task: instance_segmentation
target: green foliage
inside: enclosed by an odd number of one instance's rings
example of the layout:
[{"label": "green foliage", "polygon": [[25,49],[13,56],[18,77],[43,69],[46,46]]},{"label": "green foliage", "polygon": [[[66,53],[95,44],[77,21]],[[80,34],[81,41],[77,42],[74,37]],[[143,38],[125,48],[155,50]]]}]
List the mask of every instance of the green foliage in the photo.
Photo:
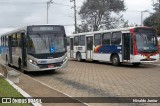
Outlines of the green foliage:
[{"label": "green foliage", "polygon": [[152,14],[143,21],[145,22],[143,22],[145,26],[147,26],[152,27],[156,29],[158,33],[156,34],[160,35],[160,0],[156,0],[155,2],[154,0],[153,8],[154,6],[155,13]]},{"label": "green foliage", "polygon": [[8,82],[1,78],[0,79],[0,97],[22,97],[22,95],[15,90]]},{"label": "green foliage", "polygon": [[[23,99],[23,96],[18,92],[16,92],[18,91],[14,89],[7,81],[0,77],[0,97],[22,97]],[[0,103],[0,106],[31,106],[31,104],[17,104],[19,103],[11,104],[4,104]]]}]

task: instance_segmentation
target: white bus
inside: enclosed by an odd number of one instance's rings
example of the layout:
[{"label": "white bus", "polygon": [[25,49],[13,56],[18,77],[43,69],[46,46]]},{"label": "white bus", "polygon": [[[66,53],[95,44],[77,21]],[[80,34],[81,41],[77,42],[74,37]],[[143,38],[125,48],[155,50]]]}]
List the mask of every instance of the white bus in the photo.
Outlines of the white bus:
[{"label": "white bus", "polygon": [[2,51],[1,56],[4,61],[9,65],[18,67],[22,72],[27,71],[37,71],[54,70],[59,68],[63,68],[67,66],[67,61],[68,61],[67,57],[66,42],[66,36],[64,26],[56,25],[31,25],[29,26],[23,27],[1,35],[1,45]]},{"label": "white bus", "polygon": [[158,44],[157,39],[156,32],[153,28],[145,27],[128,27],[130,28],[125,28],[109,30],[91,32],[75,34],[71,35],[67,38],[68,57],[76,59],[79,61],[86,60],[94,60],[111,62],[114,65],[119,65],[124,62],[128,63],[132,63],[133,65],[137,65],[137,66],[144,62],[156,62],[159,60],[158,51]]}]

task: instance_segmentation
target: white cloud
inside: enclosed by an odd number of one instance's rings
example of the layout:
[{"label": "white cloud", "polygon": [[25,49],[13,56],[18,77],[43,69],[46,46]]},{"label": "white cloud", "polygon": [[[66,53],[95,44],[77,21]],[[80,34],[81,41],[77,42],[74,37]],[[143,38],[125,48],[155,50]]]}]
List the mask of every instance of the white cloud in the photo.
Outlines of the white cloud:
[{"label": "white cloud", "polygon": [[[129,23],[135,24],[134,23],[138,25],[141,25],[141,11],[143,11],[147,10],[151,12],[153,12],[152,0],[125,0],[125,3],[127,10],[124,14],[124,18],[127,20],[129,20]],[[151,14],[148,12],[143,12],[143,20]]]},{"label": "white cloud", "polygon": [[[0,1],[0,26],[12,26],[19,25],[21,26],[31,24],[45,24],[46,22],[46,11],[47,13],[46,5],[48,4],[44,3],[50,0],[48,0],[5,0],[5,2],[11,2],[10,4],[6,3],[2,4],[1,2],[3,1]],[[72,25],[73,26],[65,26],[66,30],[66,31],[68,35],[74,31],[74,12],[72,7],[73,7],[73,2],[70,2],[70,0],[53,0],[53,2],[59,3],[57,4],[51,4],[49,10],[49,24]],[[133,23],[140,24],[140,16],[141,16],[140,12],[132,12],[129,10],[138,10],[136,11],[151,10],[152,8],[152,0],[125,0],[126,8],[128,9],[127,12],[124,13],[124,17],[127,21],[128,19],[130,23]],[[77,4],[77,9],[79,10],[84,0],[76,0]],[[15,4],[17,5],[12,4],[17,2],[22,2],[20,3],[26,2],[24,3],[29,2],[30,4],[19,5]],[[7,28],[0,27],[0,31],[1,33],[9,30],[5,29]],[[148,15],[150,14],[148,13],[144,13],[144,18]],[[37,3],[43,3],[41,4],[31,4],[36,2]],[[81,21],[78,21],[78,25],[80,22]],[[62,5],[57,5],[59,4],[64,4]],[[64,5],[68,5],[69,6],[64,6]]]},{"label": "white cloud", "polygon": [[27,25],[30,24],[44,24],[46,20],[46,18],[41,16],[43,15],[41,14],[33,14],[24,18],[23,23]]}]

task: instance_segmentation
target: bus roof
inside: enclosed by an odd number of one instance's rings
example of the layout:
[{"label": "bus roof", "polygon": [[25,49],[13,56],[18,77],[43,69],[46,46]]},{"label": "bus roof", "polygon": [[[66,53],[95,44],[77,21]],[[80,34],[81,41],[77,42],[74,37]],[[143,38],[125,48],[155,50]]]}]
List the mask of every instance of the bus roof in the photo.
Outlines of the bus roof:
[{"label": "bus roof", "polygon": [[63,27],[63,25],[59,25],[45,24],[39,24],[35,25],[29,25],[17,28],[11,31],[1,34],[0,36],[6,36],[11,34],[14,33],[22,31],[27,30],[27,27],[34,26],[58,26]]},{"label": "bus roof", "polygon": [[82,33],[74,34],[69,35],[68,37],[79,35],[87,35],[99,33],[109,32],[120,31],[129,31],[130,29],[139,28],[152,28],[150,27],[142,26],[144,27],[140,26],[136,26],[138,27],[128,27],[124,28],[112,29],[99,31],[86,32]]}]

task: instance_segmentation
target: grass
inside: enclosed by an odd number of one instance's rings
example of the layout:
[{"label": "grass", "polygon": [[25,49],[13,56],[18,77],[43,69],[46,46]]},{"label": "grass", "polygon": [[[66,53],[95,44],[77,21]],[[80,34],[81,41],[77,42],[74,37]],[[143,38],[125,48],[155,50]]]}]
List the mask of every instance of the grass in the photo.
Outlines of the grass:
[{"label": "grass", "polygon": [[[2,96],[3,97],[20,97],[24,98],[19,92],[10,85],[7,81],[0,77],[0,100]],[[0,103],[0,106],[31,106],[31,104],[19,104],[21,103],[17,104],[19,103],[11,104],[12,103],[8,104],[4,104]]]}]

